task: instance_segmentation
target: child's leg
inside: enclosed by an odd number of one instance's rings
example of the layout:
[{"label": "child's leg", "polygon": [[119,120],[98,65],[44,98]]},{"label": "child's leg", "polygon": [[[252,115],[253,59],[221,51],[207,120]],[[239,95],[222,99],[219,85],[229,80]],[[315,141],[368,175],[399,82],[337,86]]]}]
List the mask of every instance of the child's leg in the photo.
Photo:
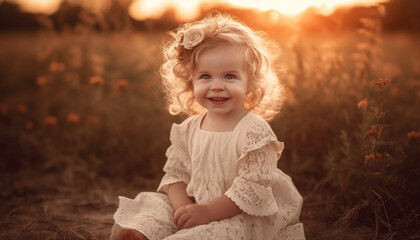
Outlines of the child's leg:
[{"label": "child's leg", "polygon": [[174,234],[163,239],[165,240],[194,240],[198,239],[223,240],[239,239],[244,240],[249,240],[253,239],[247,233],[247,227],[244,227],[243,213],[230,218],[224,219],[220,221],[212,222],[208,224],[200,225],[196,226],[192,228],[180,230]]},{"label": "child's leg", "polygon": [[[159,193],[144,192],[137,195],[135,199],[129,199],[124,197],[120,197],[119,207],[114,214],[115,223],[111,233],[111,240],[128,239],[139,239],[160,240],[176,232],[176,226],[173,222],[173,210],[168,199],[167,195]],[[142,236],[146,238],[138,238]]]},{"label": "child's leg", "polygon": [[116,237],[116,240],[148,240],[143,234],[133,229],[124,229],[120,231]]}]

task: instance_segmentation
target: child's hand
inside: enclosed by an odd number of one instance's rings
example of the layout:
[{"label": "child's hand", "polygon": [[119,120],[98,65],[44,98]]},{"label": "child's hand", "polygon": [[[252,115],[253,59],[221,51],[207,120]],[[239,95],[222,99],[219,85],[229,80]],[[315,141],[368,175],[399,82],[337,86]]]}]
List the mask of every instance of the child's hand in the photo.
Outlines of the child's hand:
[{"label": "child's hand", "polygon": [[203,204],[188,204],[183,206],[182,206],[177,209],[174,214],[174,224],[176,224],[179,230],[180,229],[185,229],[190,228],[195,226],[209,223],[211,220],[210,213],[208,208],[207,205]]}]

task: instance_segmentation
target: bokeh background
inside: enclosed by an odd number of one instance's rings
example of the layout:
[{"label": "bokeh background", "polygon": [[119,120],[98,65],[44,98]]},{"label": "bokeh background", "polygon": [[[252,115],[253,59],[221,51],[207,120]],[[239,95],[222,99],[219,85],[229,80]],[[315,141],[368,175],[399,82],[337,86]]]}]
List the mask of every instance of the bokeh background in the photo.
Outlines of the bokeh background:
[{"label": "bokeh background", "polygon": [[94,0],[90,1],[72,0],[1,0],[0,8],[0,239],[103,239],[109,236],[119,195],[134,197],[139,191],[154,191],[162,175],[171,124],[181,122],[186,116],[172,116],[168,114],[160,84],[161,44],[170,36],[166,33],[185,22],[201,18],[213,10],[233,15],[253,29],[265,31],[283,50],[275,65],[286,90],[286,98],[281,113],[270,123],[278,138],[285,143],[285,150],[277,166],[291,176],[305,199],[301,218],[307,239],[419,239],[420,157],[420,1],[412,0],[365,1],[246,1]]}]

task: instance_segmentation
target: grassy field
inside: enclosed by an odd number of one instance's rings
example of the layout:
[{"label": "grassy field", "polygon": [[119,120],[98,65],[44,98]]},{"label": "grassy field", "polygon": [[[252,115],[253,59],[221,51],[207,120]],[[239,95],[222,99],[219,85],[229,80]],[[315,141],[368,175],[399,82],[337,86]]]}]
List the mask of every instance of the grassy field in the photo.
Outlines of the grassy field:
[{"label": "grassy field", "polygon": [[[163,32],[139,32],[97,33],[84,29],[76,31],[0,34],[0,174],[1,198],[0,239],[107,239],[113,222],[112,215],[116,208],[118,195],[133,197],[140,191],[156,189],[162,174],[171,123],[183,121],[184,116],[170,116],[166,111],[158,72],[160,61],[160,44],[168,36]],[[379,33],[374,21],[367,21],[364,28],[357,33],[317,37],[301,34],[280,37],[269,33],[279,43],[283,53],[276,64],[286,89],[287,99],[280,114],[270,124],[280,140],[285,142],[286,148],[278,166],[291,176],[305,199],[302,214],[307,239],[414,239],[419,237],[418,177],[420,173],[420,107],[420,37],[402,34],[386,35]]]}]

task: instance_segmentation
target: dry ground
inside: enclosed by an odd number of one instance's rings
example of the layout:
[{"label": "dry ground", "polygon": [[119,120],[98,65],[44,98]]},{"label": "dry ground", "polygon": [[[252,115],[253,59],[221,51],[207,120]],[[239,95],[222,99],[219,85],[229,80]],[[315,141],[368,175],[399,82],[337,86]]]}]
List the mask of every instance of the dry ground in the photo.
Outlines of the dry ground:
[{"label": "dry ground", "polygon": [[[1,184],[2,190],[1,197],[0,239],[109,239],[110,233],[113,223],[112,216],[117,207],[118,201],[117,196],[122,195],[133,198],[139,191],[154,191],[159,181],[155,179],[136,178],[126,182],[119,179],[101,178],[97,177],[93,179],[82,175],[78,176],[74,175],[70,184],[66,179],[65,174],[52,172],[41,174],[29,171],[23,171],[17,174],[3,174]],[[306,239],[371,239],[373,233],[367,229],[340,229],[321,222],[316,218],[322,209],[322,196],[315,196],[305,201],[302,212],[301,219],[305,226]],[[304,196],[308,194],[316,180],[294,177],[296,184]]]}]

